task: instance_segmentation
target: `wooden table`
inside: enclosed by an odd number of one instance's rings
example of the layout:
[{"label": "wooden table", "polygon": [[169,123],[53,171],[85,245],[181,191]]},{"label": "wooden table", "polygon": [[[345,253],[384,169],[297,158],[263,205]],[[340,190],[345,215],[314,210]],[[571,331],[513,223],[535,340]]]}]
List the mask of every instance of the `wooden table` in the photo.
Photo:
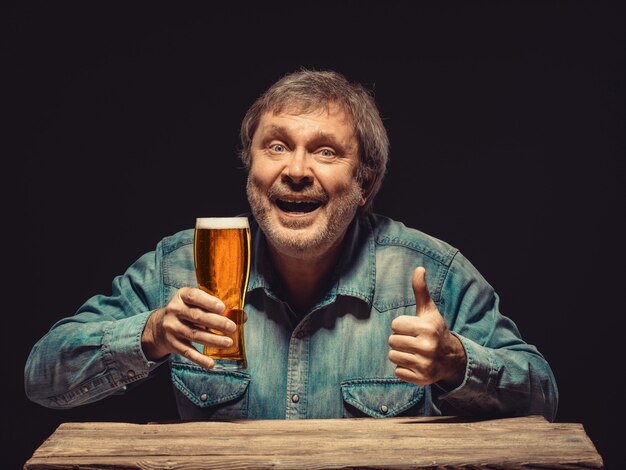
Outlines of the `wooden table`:
[{"label": "wooden table", "polygon": [[395,468],[602,468],[603,461],[580,424],[549,423],[541,417],[532,417],[474,421],[442,417],[418,418],[258,421],[198,422],[167,424],[88,423],[64,423],[35,452],[24,469],[129,468],[151,469],[248,468],[351,468],[358,467]]}]

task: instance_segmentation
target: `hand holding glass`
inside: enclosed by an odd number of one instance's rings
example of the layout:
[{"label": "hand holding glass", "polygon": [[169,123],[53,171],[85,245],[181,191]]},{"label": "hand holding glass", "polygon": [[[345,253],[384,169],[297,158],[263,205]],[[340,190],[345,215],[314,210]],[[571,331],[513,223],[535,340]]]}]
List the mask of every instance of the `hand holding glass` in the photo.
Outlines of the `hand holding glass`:
[{"label": "hand holding glass", "polygon": [[[196,277],[200,289],[220,299],[227,306],[222,315],[226,316],[237,324],[237,331],[229,336],[233,341],[233,346],[229,348],[204,347],[204,354],[216,360],[215,369],[232,370],[240,370],[248,368],[244,343],[244,306],[250,268],[250,233],[248,219],[244,217],[234,217],[230,218],[197,218],[194,240],[194,257]],[[220,331],[210,330],[213,334],[224,335]]]}]

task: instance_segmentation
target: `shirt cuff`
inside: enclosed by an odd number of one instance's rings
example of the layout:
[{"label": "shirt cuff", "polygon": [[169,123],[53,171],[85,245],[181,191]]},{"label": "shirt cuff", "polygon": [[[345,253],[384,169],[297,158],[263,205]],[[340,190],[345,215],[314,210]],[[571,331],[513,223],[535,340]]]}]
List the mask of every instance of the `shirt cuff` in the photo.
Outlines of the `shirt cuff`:
[{"label": "shirt cuff", "polygon": [[464,404],[468,404],[476,401],[480,402],[481,398],[488,394],[488,390],[492,387],[497,373],[496,368],[495,359],[491,351],[475,342],[453,332],[452,333],[459,339],[465,350],[467,360],[465,374],[463,381],[459,386],[451,390],[447,390],[439,384],[436,384],[445,392],[438,397],[442,400],[446,400],[452,404],[457,403],[460,405]]},{"label": "shirt cuff", "polygon": [[105,361],[117,386],[124,385],[145,378],[167,359],[167,355],[163,360],[157,362],[148,360],[145,356],[141,344],[141,337],[148,318],[153,312],[151,311],[111,322],[104,332],[103,341],[103,349]]}]

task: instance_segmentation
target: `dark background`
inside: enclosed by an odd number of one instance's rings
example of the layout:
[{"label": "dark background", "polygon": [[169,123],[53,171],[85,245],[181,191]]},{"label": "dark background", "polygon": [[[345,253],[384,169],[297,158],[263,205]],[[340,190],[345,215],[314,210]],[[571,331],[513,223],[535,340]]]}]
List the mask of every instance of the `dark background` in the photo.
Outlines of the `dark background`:
[{"label": "dark background", "polygon": [[502,311],[515,320],[526,340],[537,345],[551,363],[560,388],[559,422],[581,422],[611,469],[623,466],[624,371],[622,337],[624,262],[624,17],[620,2],[318,2],[174,3],[168,6],[145,3],[17,2],[2,14],[3,212],[5,273],[2,320],[2,439],[4,468],[19,468],[60,422],[86,420],[152,421],[177,418],[166,373],[128,394],[69,411],[53,411],[28,402],[23,393],[23,366],[32,345],[60,318],[71,314],[91,295],[110,292],[111,279],[165,236],[193,225],[196,216],[233,215],[248,210],[244,192],[245,175],[236,157],[239,121],[252,101],[278,77],[301,66],[335,69],[373,88],[393,144],[388,175],[376,202],[376,210],[456,245],[478,268],[502,296]]}]

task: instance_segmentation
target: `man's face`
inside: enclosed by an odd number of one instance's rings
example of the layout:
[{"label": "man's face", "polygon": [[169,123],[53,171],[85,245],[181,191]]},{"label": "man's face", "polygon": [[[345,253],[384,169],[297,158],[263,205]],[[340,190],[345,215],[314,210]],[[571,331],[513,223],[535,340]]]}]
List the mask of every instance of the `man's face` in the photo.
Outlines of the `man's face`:
[{"label": "man's face", "polygon": [[272,247],[284,255],[305,258],[319,257],[340,243],[359,206],[365,203],[360,186],[355,179],[356,170],[359,164],[358,145],[351,120],[339,105],[332,103],[327,107],[305,114],[287,110],[279,114],[265,113],[261,118],[251,144],[251,165],[248,177],[247,189],[248,199],[253,213]]}]

